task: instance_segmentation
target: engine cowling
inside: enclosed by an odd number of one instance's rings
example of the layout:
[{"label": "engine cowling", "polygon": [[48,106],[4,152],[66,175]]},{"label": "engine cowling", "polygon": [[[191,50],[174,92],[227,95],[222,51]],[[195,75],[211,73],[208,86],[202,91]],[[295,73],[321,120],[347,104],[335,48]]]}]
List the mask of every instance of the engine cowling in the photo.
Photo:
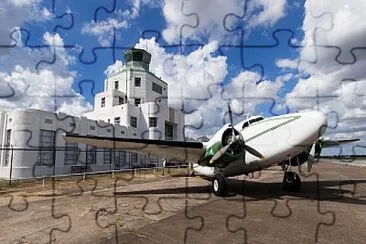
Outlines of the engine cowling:
[{"label": "engine cowling", "polygon": [[239,155],[243,152],[244,149],[243,144],[244,146],[244,141],[239,132],[233,128],[227,128],[222,135],[221,144],[222,142],[222,147],[224,147],[230,143],[232,142],[233,138],[232,139],[233,135],[232,130],[234,130],[235,136],[235,141],[230,147],[227,152],[229,154],[232,156]]}]

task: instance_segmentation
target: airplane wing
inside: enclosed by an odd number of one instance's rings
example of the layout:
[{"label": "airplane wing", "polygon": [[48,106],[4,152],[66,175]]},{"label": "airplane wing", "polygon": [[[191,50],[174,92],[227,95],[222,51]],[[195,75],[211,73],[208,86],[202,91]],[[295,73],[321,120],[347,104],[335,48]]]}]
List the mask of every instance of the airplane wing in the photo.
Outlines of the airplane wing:
[{"label": "airplane wing", "polygon": [[180,161],[197,162],[205,150],[204,144],[201,142],[169,141],[163,140],[135,139],[131,138],[114,138],[110,137],[88,136],[82,136],[75,134],[70,133],[66,133],[64,136],[65,140],[76,143],[86,144],[100,148],[109,148],[116,149],[138,153],[148,154],[162,158],[164,158],[168,161],[172,160],[176,161]]},{"label": "airplane wing", "polygon": [[322,143],[322,148],[324,148],[329,147],[342,145],[348,143],[350,143],[361,140],[359,139],[349,139],[347,140],[324,140],[320,143]]}]

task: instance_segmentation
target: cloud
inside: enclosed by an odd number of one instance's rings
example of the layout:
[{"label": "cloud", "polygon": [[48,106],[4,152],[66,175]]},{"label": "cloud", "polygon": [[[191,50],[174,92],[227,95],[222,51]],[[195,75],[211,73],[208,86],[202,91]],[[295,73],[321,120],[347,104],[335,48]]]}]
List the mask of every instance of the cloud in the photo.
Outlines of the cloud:
[{"label": "cloud", "polygon": [[90,36],[96,36],[98,41],[102,46],[106,46],[111,45],[111,41],[114,34],[114,30],[125,29],[127,29],[128,25],[128,23],[125,19],[120,21],[114,18],[108,18],[107,20],[99,21],[96,22],[93,20],[90,22],[83,25],[81,31],[82,34],[86,34]]},{"label": "cloud", "polygon": [[278,59],[275,61],[277,66],[277,67],[285,69],[296,69],[298,64],[298,60],[293,60],[285,58],[286,59]]},{"label": "cloud", "polygon": [[[181,37],[185,39],[205,40],[208,39],[209,41],[216,40],[221,41],[226,39],[228,34],[223,25],[226,14],[233,13],[239,16],[243,15],[243,11],[245,0],[213,0],[190,1],[170,0],[164,1],[163,12],[167,27],[162,32],[164,39],[169,43],[178,43]],[[270,0],[254,0],[249,2],[247,14],[244,19],[248,25],[248,31],[252,28],[260,26],[272,26],[281,18],[285,15],[286,0],[276,1],[276,5]],[[227,17],[228,25],[232,25],[237,24],[237,20]]]},{"label": "cloud", "polygon": [[[52,15],[47,8],[41,8],[41,0],[6,0],[4,1],[0,1],[0,44],[5,45],[13,45],[10,38],[10,34],[13,30],[26,23],[38,22],[48,20]],[[6,53],[9,51],[7,49],[1,48],[0,53]]]},{"label": "cloud", "polygon": [[[127,9],[117,9],[114,14],[114,17],[110,17],[104,20],[92,20],[88,23],[84,23],[82,26],[81,33],[91,36],[96,37],[99,43],[103,46],[110,46],[114,35],[114,31],[122,30],[126,29],[130,27],[133,20],[139,17],[141,9],[144,6],[154,7],[158,6],[157,0],[129,0],[130,7]],[[116,38],[121,38],[118,34]]]},{"label": "cloud", "polygon": [[47,60],[52,59],[53,54],[52,46],[49,50],[45,49],[31,49],[20,45],[11,49],[9,55],[3,56],[0,60],[1,65],[0,72],[0,89],[2,89],[0,103],[1,110],[8,110],[18,108],[32,108],[56,112],[66,112],[71,115],[80,115],[84,112],[91,110],[92,106],[79,94],[72,89],[72,85],[76,76],[76,72],[70,71],[68,65],[72,63],[73,59],[62,46],[64,40],[57,34],[53,35],[46,32],[43,36],[44,43],[52,45],[58,45],[57,50],[56,62],[50,66],[46,65],[41,65],[37,71],[35,68],[35,60]]},{"label": "cloud", "polygon": [[[366,53],[356,50],[353,57],[351,51],[353,47],[364,47],[366,43],[364,36],[366,29],[366,23],[361,19],[364,19],[364,10],[366,7],[366,2],[360,1],[307,1],[305,4],[305,16],[302,28],[304,32],[304,38],[301,44],[306,47],[301,50],[299,58],[300,61],[299,70],[310,75],[309,79],[300,79],[295,87],[286,97],[286,102],[294,110],[318,109],[326,113],[332,113],[337,115],[339,121],[335,129],[328,128],[327,132],[328,136],[334,136],[338,137],[342,131],[348,131],[347,137],[353,136],[357,137],[357,132],[364,130],[363,125],[366,120],[366,104],[365,99],[366,79]],[[324,12],[329,13],[320,18],[313,18]],[[337,47],[337,48],[321,47],[325,45]],[[320,45],[315,49],[311,44]],[[361,143],[366,143],[365,136]],[[348,130],[352,128],[353,134]],[[317,61],[313,63],[308,61]]]}]

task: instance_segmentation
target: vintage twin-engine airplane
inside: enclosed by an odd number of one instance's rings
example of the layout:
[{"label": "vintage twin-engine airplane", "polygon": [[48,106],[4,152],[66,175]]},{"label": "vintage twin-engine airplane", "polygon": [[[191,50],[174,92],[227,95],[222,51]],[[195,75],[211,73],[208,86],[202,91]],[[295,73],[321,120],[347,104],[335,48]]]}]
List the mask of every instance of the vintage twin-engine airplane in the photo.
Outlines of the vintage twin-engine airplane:
[{"label": "vintage twin-engine airplane", "polygon": [[198,174],[210,177],[214,194],[218,196],[225,194],[225,177],[241,175],[264,169],[272,166],[281,164],[284,171],[283,185],[285,189],[292,191],[300,191],[301,181],[299,175],[289,170],[291,165],[299,167],[307,161],[308,173],[310,170],[314,156],[320,155],[321,147],[332,146],[355,141],[359,139],[335,141],[324,140],[320,137],[325,131],[327,127],[327,118],[321,113],[315,111],[311,112],[295,113],[272,117],[266,119],[260,116],[253,116],[233,126],[232,113],[229,105],[230,124],[226,124],[207,142],[191,142],[122,138],[101,137],[93,136],[83,136],[66,133],[65,139],[69,141],[91,145],[101,148],[111,148],[152,155],[174,161],[183,161],[192,163],[192,169]]}]

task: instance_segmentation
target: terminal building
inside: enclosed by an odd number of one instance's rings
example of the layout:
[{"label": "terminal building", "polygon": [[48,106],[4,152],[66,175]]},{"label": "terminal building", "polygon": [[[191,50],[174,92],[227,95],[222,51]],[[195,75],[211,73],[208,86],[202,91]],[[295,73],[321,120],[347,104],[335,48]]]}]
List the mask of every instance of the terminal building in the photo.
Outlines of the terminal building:
[{"label": "terminal building", "polygon": [[63,135],[66,132],[82,135],[122,138],[136,138],[166,140],[184,140],[184,113],[168,106],[168,84],[149,71],[149,66],[152,54],[140,49],[130,49],[124,53],[125,62],[121,68],[104,80],[104,91],[95,95],[94,110],[79,117],[70,116],[63,113],[56,113],[32,109],[22,109],[5,112],[0,112],[0,144],[2,149],[0,153],[0,177],[8,179],[27,178],[88,172],[117,170],[140,167],[162,166],[162,159],[147,155],[138,154],[121,150],[98,148],[88,145],[65,142]]}]

